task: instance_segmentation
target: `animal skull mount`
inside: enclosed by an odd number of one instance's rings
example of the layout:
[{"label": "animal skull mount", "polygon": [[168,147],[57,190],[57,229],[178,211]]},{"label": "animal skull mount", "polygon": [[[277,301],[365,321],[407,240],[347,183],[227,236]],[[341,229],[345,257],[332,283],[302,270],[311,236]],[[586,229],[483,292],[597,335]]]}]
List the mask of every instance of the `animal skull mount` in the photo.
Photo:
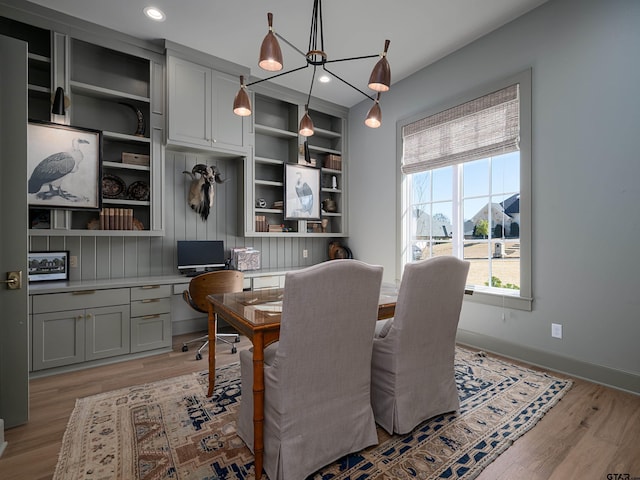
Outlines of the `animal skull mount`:
[{"label": "animal skull mount", "polygon": [[220,172],[216,166],[208,166],[204,164],[196,164],[191,171],[182,171],[191,178],[187,200],[190,208],[200,215],[202,220],[206,221],[213,207],[214,195],[214,183],[224,183],[229,179],[223,179]]}]

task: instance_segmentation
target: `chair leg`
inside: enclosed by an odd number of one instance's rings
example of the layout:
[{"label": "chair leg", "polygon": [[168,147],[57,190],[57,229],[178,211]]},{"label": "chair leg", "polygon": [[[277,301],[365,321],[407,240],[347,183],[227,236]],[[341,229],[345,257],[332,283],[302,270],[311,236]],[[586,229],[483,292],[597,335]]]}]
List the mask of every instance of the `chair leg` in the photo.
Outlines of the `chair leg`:
[{"label": "chair leg", "polygon": [[[238,334],[217,334],[216,339],[231,346],[231,353],[233,354],[237,353],[237,349],[234,343],[238,343],[240,341],[239,336]],[[225,338],[232,338],[233,340],[234,341],[230,341]]]},{"label": "chair leg", "polygon": [[[239,334],[217,334],[216,339],[231,346],[231,353],[233,354],[237,353],[237,349],[234,343],[238,343],[240,341]],[[197,341],[205,341],[198,349],[196,355],[196,360],[202,360],[202,351],[209,345],[208,336],[203,336],[193,340],[188,341],[183,343],[182,351],[184,352],[188,351],[188,344],[193,343]],[[233,339],[233,341],[227,340],[227,338]]]},{"label": "chair leg", "polygon": [[188,345],[192,343],[201,342],[208,342],[208,335],[206,335],[184,342],[183,341],[182,351],[184,352],[188,351]]}]

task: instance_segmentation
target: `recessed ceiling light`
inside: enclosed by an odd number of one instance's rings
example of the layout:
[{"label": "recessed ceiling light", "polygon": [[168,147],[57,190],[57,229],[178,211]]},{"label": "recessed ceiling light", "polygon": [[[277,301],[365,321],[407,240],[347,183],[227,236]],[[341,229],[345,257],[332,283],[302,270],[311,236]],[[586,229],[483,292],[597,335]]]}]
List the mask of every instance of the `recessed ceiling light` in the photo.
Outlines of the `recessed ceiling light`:
[{"label": "recessed ceiling light", "polygon": [[330,77],[327,75],[321,75],[318,79],[318,81],[322,83],[326,83],[330,82]]},{"label": "recessed ceiling light", "polygon": [[150,18],[154,20],[159,22],[164,21],[166,17],[164,13],[159,9],[157,7],[149,6],[145,8],[144,9],[144,13]]}]

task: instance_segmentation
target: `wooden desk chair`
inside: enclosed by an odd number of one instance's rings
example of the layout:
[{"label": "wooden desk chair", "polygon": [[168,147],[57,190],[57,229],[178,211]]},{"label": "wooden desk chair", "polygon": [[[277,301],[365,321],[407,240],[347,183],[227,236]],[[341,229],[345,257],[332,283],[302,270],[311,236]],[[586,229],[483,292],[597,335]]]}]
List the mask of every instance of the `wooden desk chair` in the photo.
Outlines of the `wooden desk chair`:
[{"label": "wooden desk chair", "polygon": [[[183,299],[188,304],[196,311],[208,314],[209,303],[206,297],[211,294],[216,294],[238,292],[243,291],[244,273],[234,270],[221,270],[212,272],[205,273],[192,278],[189,284],[189,289],[183,291]],[[208,334],[183,343],[182,352],[188,351],[188,344],[198,342],[205,342],[199,348],[196,354],[196,360],[202,360],[202,350],[208,346]],[[239,334],[224,334],[216,333],[216,339],[233,346],[231,352],[236,354],[237,350],[234,344],[239,342]],[[229,338],[234,340],[232,341],[226,340]]]}]

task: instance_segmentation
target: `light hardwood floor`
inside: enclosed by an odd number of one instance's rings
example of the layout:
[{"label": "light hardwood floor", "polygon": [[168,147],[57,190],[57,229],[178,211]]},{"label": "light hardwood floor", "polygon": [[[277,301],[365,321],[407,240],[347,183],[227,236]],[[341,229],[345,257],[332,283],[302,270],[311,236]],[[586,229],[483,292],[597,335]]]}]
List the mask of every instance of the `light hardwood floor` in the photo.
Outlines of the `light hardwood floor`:
[{"label": "light hardwood floor", "polygon": [[[640,478],[640,397],[574,378],[574,386],[560,402],[533,429],[518,440],[479,475],[478,480],[538,480],[545,479],[618,480]],[[159,380],[206,369],[206,358],[196,362],[194,347],[185,353],[181,352],[182,342],[195,336],[191,334],[174,338],[173,352],[135,360],[70,373],[30,380],[31,417],[29,423],[6,431],[5,436],[9,444],[0,462],[0,479],[5,480],[43,480],[52,478],[65,428],[77,398],[138,384]],[[238,360],[238,354],[231,354],[228,346],[218,343],[217,365],[224,365]],[[248,348],[249,342],[243,337],[238,349]],[[607,475],[617,473],[630,475],[617,477]]]}]

